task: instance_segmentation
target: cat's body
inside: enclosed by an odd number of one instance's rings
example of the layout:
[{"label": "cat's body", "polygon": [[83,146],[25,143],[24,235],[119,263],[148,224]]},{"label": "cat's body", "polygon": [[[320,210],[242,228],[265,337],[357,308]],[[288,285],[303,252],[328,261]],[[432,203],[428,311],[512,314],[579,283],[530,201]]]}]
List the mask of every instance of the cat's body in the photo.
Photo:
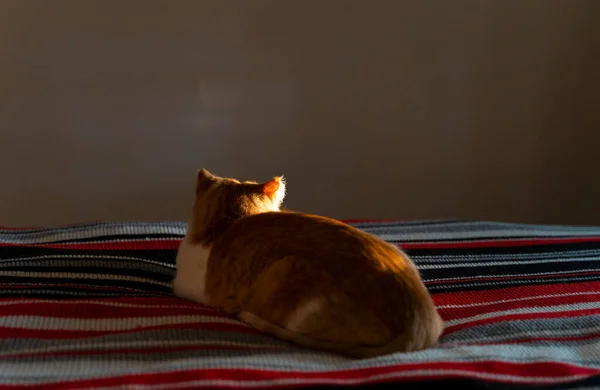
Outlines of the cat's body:
[{"label": "cat's body", "polygon": [[226,310],[259,330],[304,347],[334,352],[353,357],[366,357],[395,352],[420,350],[434,345],[443,330],[443,323],[413,263],[397,248],[375,237],[348,225],[328,218],[298,213],[277,211],[284,195],[284,183],[277,178],[263,184],[239,182],[215,177],[203,170],[199,173],[194,213],[177,257],[177,273],[174,283],[175,295]]}]

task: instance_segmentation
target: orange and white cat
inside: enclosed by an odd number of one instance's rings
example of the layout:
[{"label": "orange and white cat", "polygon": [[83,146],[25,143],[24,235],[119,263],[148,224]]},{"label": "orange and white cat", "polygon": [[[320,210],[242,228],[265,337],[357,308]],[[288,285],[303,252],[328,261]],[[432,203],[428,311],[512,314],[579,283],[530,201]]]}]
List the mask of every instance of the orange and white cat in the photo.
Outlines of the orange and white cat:
[{"label": "orange and white cat", "polygon": [[285,184],[280,176],[263,183],[240,182],[235,179],[216,177],[203,168],[197,175],[195,200],[186,235],[181,244],[176,258],[176,275],[173,281],[173,292],[179,297],[222,309],[261,331],[302,347],[336,353],[350,357],[360,358],[425,349],[436,343],[444,328],[443,322],[412,261],[395,246],[344,223],[324,217],[279,210],[285,195]]}]

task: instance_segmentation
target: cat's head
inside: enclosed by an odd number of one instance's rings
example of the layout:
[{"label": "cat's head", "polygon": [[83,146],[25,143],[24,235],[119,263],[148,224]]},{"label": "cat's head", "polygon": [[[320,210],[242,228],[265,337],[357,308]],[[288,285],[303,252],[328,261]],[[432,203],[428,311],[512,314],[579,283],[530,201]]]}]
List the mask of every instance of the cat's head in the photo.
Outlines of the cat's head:
[{"label": "cat's head", "polygon": [[204,168],[198,171],[196,179],[195,199],[193,209],[193,214],[189,228],[192,235],[199,241],[205,243],[224,231],[229,224],[238,219],[259,213],[279,211],[285,196],[285,182],[282,176],[274,177],[270,180],[262,183],[246,181],[242,182],[232,178],[217,177]]}]

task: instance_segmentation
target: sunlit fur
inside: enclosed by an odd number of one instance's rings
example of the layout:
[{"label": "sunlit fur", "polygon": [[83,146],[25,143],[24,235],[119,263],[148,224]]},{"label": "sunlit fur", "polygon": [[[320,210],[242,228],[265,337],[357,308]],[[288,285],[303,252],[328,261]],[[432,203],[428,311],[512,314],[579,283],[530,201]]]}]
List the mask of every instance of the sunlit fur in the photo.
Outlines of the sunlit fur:
[{"label": "sunlit fur", "polygon": [[337,353],[348,357],[363,358],[398,352],[418,351],[434,345],[443,331],[443,323],[417,270],[409,258],[396,247],[351,226],[326,217],[279,210],[285,195],[285,183],[280,176],[263,183],[239,181],[235,179],[216,177],[203,168],[197,175],[195,200],[187,232],[177,256],[177,274],[173,282],[175,294],[183,298],[221,308],[261,331],[302,347]]}]

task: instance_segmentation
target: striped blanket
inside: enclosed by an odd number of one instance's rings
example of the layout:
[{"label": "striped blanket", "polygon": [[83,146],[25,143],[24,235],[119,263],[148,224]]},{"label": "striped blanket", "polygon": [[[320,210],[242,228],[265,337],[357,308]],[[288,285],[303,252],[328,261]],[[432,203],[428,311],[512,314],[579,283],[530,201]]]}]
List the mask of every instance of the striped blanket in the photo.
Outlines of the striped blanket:
[{"label": "striped blanket", "polygon": [[186,228],[183,223],[98,223],[50,229],[0,229],[0,389],[38,388],[106,389],[119,388],[152,389],[191,388],[290,388],[371,384],[409,389],[442,380],[442,385],[456,384],[463,388],[509,389],[524,388],[600,388],[600,228],[523,225],[475,221],[351,222],[355,226],[403,247],[415,261],[448,326],[437,347],[424,351],[362,360],[351,360],[328,354],[304,350],[265,336],[217,310],[172,297],[170,287],[176,250]]}]

